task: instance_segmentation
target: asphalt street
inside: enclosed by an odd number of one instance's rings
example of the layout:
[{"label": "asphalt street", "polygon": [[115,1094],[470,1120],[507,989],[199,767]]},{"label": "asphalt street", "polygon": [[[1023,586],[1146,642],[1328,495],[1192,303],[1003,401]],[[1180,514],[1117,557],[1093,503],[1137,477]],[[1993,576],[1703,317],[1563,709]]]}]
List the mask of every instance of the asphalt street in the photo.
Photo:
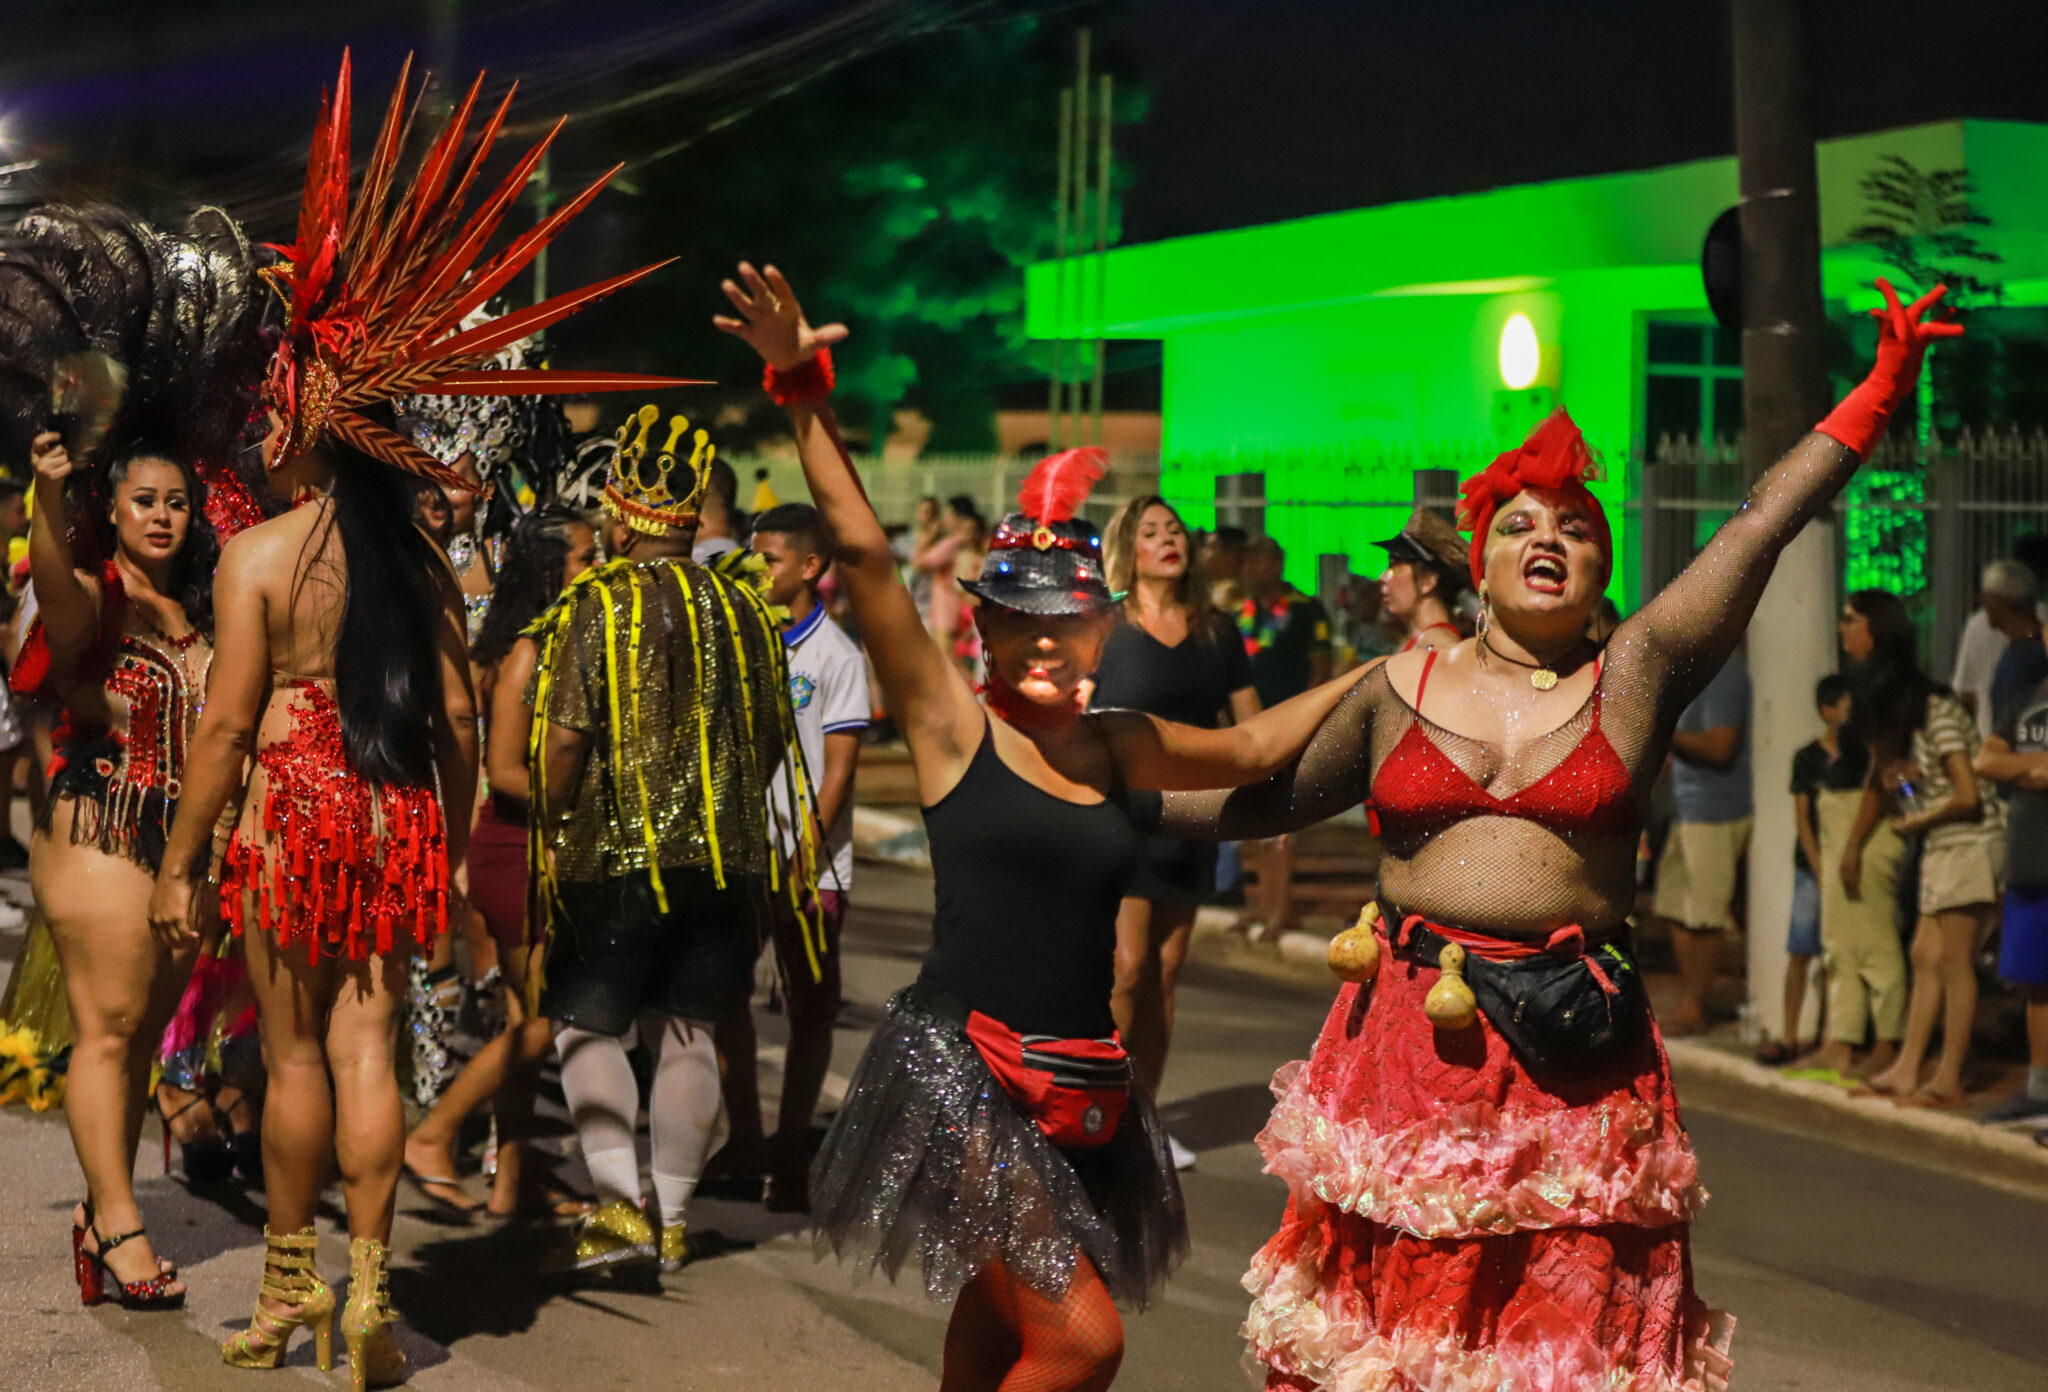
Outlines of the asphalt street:
[{"label": "asphalt street", "polygon": [[[2038,1392],[2048,1379],[2048,1206],[1970,1181],[1692,1109],[1688,1116],[1713,1198],[1694,1233],[1697,1281],[1706,1299],[1737,1314],[1735,1387],[1742,1392],[1902,1392],[1907,1389]],[[912,1288],[853,1284],[835,1264],[817,1261],[799,1222],[741,1203],[699,1200],[691,1229],[708,1254],[659,1286],[563,1286],[534,1274],[561,1229],[450,1224],[401,1190],[393,1288],[420,1389],[927,1389],[935,1387],[944,1316]],[[313,1370],[310,1342],[295,1345],[290,1368],[273,1384],[220,1366],[214,1344],[247,1318],[260,1267],[261,1193],[195,1194],[158,1170],[153,1124],[145,1134],[141,1198],[161,1250],[179,1260],[193,1294],[183,1313],[150,1315],[79,1308],[70,1279],[64,1213],[79,1188],[59,1114],[35,1115],[0,1110],[0,1168],[9,1192],[0,1210],[0,1389],[206,1389],[343,1383]],[[1277,1065],[1306,1052],[1332,993],[1197,963],[1189,968],[1163,1104],[1172,1129],[1200,1153],[1200,1167],[1184,1177],[1195,1250],[1157,1307],[1131,1318],[1121,1388],[1136,1392],[1243,1387],[1239,1274],[1276,1219],[1283,1194],[1250,1144],[1271,1101],[1265,1082]],[[847,936],[847,1013],[834,1065],[844,1075],[888,993],[911,978],[928,935],[930,880],[914,873],[863,865]],[[773,1092],[778,1020],[763,1023],[764,1084]],[[346,1271],[345,1242],[329,1235],[319,1260],[331,1277]],[[546,1141],[570,1181],[582,1176],[560,1133]]]}]

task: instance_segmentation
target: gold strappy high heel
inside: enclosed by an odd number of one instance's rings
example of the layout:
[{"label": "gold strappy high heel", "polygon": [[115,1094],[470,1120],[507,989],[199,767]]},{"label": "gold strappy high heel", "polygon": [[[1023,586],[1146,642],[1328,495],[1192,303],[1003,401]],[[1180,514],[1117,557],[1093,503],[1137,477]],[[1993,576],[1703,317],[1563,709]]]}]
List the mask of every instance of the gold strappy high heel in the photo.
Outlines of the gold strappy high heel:
[{"label": "gold strappy high heel", "polygon": [[[222,1358],[227,1365],[247,1369],[277,1369],[294,1330],[311,1325],[315,1336],[317,1365],[323,1372],[332,1368],[333,1294],[314,1268],[317,1234],[311,1225],[296,1233],[278,1234],[265,1227],[265,1266],[259,1297],[250,1326],[222,1344]],[[281,1313],[264,1306],[266,1299],[292,1308]]]},{"label": "gold strappy high heel", "polygon": [[405,1382],[410,1369],[391,1329],[386,1244],[372,1239],[354,1239],[350,1247],[351,1278],[349,1296],[342,1318],[342,1328],[349,1355],[349,1368],[353,1392],[365,1392],[366,1387],[386,1387]]}]

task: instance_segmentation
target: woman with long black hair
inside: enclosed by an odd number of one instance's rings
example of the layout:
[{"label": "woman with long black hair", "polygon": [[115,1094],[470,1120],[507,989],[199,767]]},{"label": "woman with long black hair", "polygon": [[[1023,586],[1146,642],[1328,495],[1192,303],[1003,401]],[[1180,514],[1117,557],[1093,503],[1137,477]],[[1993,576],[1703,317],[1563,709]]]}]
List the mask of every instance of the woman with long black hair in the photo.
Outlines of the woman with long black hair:
[{"label": "woman with long black hair", "polygon": [[[389,399],[406,393],[529,394],[558,388],[563,373],[473,370],[499,348],[534,334],[636,275],[577,290],[471,328],[463,318],[531,259],[602,181],[493,260],[476,259],[511,200],[502,189],[469,217],[463,208],[492,139],[463,142],[473,100],[460,104],[409,187],[393,194],[409,107],[402,75],[353,203],[349,197],[350,75],[347,57],[315,134],[295,243],[266,274],[289,310],[262,392],[271,425],[262,450],[272,489],[303,504],[237,536],[224,551],[215,587],[219,652],[184,794],[150,908],[150,927],[168,944],[192,938],[207,843],[222,853],[221,916],[245,941],[272,1093],[262,1129],[269,1202],[264,1275],[252,1323],[222,1347],[229,1365],[275,1368],[294,1329],[313,1326],[322,1367],[331,1363],[333,1295],[315,1271],[314,1210],[330,1161],[339,1162],[351,1241],[350,1298],[342,1319],[354,1388],[403,1381],[406,1363],[391,1332],[386,1252],[404,1137],[392,1026],[409,956],[445,931],[452,899],[459,899],[478,761],[462,593],[443,553],[413,521],[414,480],[471,486],[395,431]],[[576,373],[583,389],[642,389],[648,379]],[[223,817],[250,755],[256,763],[240,817]]]},{"label": "woman with long black hair", "polygon": [[527,924],[530,779],[526,756],[533,712],[522,698],[540,657],[540,644],[525,631],[576,579],[598,563],[595,531],[579,512],[552,503],[527,514],[512,529],[469,660],[484,674],[479,695],[486,715],[485,762],[488,790],[478,812],[468,855],[472,901],[497,945],[507,1001],[508,1027],[475,1054],[405,1143],[405,1165],[412,1178],[431,1198],[462,1211],[476,1206],[456,1180],[453,1151],[458,1128],[466,1116],[487,1099],[494,1099],[499,1138],[493,1193],[486,1209],[494,1217],[512,1217],[528,1207],[523,1161],[535,1081],[553,1042],[550,1023],[525,1011],[526,988],[543,945]]},{"label": "woman with long black hair", "polygon": [[15,689],[47,701],[62,713],[30,855],[31,886],[51,933],[75,1030],[65,1108],[88,1197],[73,1215],[72,1247],[81,1300],[150,1310],[182,1304],[185,1290],[151,1248],[133,1192],[132,1175],[151,1063],[194,963],[192,944],[158,944],[146,927],[150,888],[186,772],[187,744],[206,684],[212,629],[211,583],[217,551],[199,465],[224,461],[251,404],[260,355],[252,254],[237,225],[215,210],[200,210],[175,234],[115,210],[44,208],[20,220],[0,246],[0,413],[29,428],[34,488],[29,560],[39,611],[11,675]]},{"label": "woman with long black hair", "polygon": [[[291,1327],[331,1311],[332,1299],[310,1274],[313,1217],[330,1162],[339,1161],[357,1268],[349,1325],[352,1362],[395,1377],[403,1363],[381,1329],[377,1289],[404,1137],[392,1029],[410,955],[447,925],[450,864],[461,864],[469,827],[442,807],[468,808],[477,765],[461,596],[443,555],[412,521],[413,486],[403,474],[335,440],[284,456],[281,415],[264,447],[280,492],[316,494],[313,501],[238,536],[224,552],[215,587],[220,648],[181,806],[151,907],[151,922],[168,941],[184,941],[198,887],[192,871],[211,839],[223,850],[222,916],[244,940],[270,1084],[262,1131],[271,1253],[255,1321],[223,1350],[230,1364],[273,1366]],[[252,753],[256,762],[240,818],[216,826]]]},{"label": "woman with long black hair", "polygon": [[191,468],[148,446],[118,460],[105,472],[114,554],[103,566],[82,567],[67,535],[65,485],[76,467],[59,434],[39,434],[32,449],[36,505],[29,550],[48,676],[40,685],[65,711],[51,768],[51,786],[31,842],[30,879],[63,967],[75,1030],[65,1112],[89,1195],[73,1223],[81,1299],[150,1308],[181,1303],[184,1287],[158,1265],[133,1195],[132,1173],[150,1061],[194,963],[194,944],[167,949],[147,935],[145,912],[212,651],[208,584],[216,545],[199,507],[202,487]]}]

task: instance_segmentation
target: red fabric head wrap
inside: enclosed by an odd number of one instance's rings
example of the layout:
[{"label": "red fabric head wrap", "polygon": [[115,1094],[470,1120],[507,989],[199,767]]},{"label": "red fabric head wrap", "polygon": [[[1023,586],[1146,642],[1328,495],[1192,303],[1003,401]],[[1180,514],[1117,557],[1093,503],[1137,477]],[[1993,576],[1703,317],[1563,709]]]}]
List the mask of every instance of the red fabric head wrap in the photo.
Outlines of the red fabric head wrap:
[{"label": "red fabric head wrap", "polygon": [[1460,528],[1471,532],[1470,567],[1475,587],[1484,580],[1484,547],[1497,507],[1528,488],[1552,489],[1575,494],[1588,504],[1596,526],[1600,546],[1612,560],[1611,531],[1603,508],[1585,486],[1585,479],[1599,477],[1597,464],[1579,429],[1562,407],[1531,432],[1521,445],[1498,456],[1485,470],[1462,482],[1459,515]]}]

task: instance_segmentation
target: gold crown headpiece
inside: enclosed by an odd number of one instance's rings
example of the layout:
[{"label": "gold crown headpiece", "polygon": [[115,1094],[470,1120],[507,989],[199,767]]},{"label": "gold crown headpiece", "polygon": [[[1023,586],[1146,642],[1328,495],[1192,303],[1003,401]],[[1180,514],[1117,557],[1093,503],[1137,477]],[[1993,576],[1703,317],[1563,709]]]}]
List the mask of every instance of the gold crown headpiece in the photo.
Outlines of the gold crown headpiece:
[{"label": "gold crown headpiece", "polygon": [[[619,428],[614,437],[615,449],[601,501],[606,512],[634,529],[655,536],[672,527],[687,527],[697,522],[697,505],[704,491],[715,450],[705,429],[695,430],[688,460],[678,462],[677,450],[689,429],[689,421],[681,415],[670,418],[667,442],[650,463],[648,456],[650,433],[661,414],[656,406],[648,403]],[[680,467],[688,467],[693,481],[686,494],[677,495],[671,480]]]}]

